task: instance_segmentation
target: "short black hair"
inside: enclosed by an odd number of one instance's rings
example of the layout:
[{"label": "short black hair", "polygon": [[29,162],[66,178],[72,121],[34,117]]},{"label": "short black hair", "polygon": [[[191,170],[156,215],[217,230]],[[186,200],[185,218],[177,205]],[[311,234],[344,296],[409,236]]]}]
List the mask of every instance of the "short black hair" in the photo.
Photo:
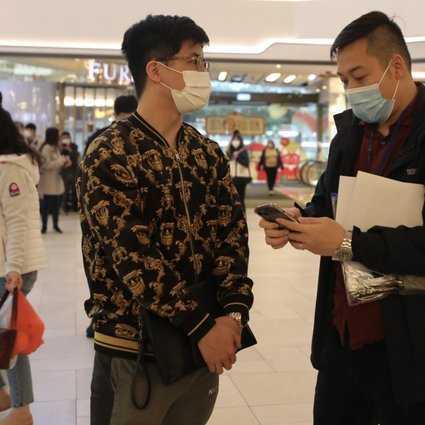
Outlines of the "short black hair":
[{"label": "short black hair", "polygon": [[115,115],[119,115],[123,113],[127,113],[130,114],[136,111],[138,106],[138,102],[134,95],[123,95],[116,98],[114,104],[114,109]]},{"label": "short black hair", "polygon": [[31,130],[35,132],[36,132],[36,128],[37,128],[35,124],[33,123],[28,123],[25,127],[25,129]]},{"label": "short black hair", "polygon": [[209,43],[209,39],[205,31],[200,27],[191,19],[187,17],[164,15],[148,15],[145,19],[137,23],[128,29],[125,34],[122,45],[122,51],[126,58],[134,81],[137,95],[139,98],[142,93],[146,83],[146,66],[149,61],[153,59],[164,60],[168,59],[177,54],[185,41],[191,41],[197,44],[205,45]]},{"label": "short black hair", "polygon": [[40,162],[40,158],[38,153],[28,145],[19,130],[8,111],[4,110],[0,100],[0,155],[7,155],[14,154],[16,155],[29,154],[34,162]]},{"label": "short black hair", "polygon": [[54,127],[50,127],[46,129],[45,138],[45,144],[47,144],[53,146],[58,146],[60,137],[60,134],[58,128]]},{"label": "short black hair", "polygon": [[334,59],[340,50],[352,43],[362,38],[367,38],[368,44],[368,52],[377,57],[385,67],[393,54],[400,54],[405,60],[409,70],[411,70],[412,62],[408,48],[401,29],[394,20],[389,18],[385,13],[378,11],[374,11],[361,16],[352,22],[342,30],[335,40],[331,48],[331,58]]},{"label": "short black hair", "polygon": [[64,131],[61,133],[61,137],[66,136],[71,137],[71,135],[69,131]]}]

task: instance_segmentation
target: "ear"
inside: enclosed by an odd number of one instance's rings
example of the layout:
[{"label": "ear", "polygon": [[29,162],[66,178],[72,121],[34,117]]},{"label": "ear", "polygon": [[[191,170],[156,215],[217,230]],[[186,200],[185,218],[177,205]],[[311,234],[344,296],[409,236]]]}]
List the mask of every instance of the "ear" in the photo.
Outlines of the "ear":
[{"label": "ear", "polygon": [[146,65],[146,74],[148,78],[149,79],[154,82],[159,83],[161,79],[159,70],[160,66],[157,61],[149,61]]},{"label": "ear", "polygon": [[400,80],[405,76],[408,71],[408,68],[405,60],[401,55],[397,54],[393,56],[393,67],[392,65],[393,70],[393,74],[396,80]]}]

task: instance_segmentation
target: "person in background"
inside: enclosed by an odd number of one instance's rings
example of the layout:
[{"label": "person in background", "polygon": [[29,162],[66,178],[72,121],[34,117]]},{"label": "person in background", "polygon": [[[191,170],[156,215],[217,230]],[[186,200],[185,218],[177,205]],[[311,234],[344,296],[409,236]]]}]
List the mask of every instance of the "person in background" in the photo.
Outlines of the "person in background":
[{"label": "person in background", "polygon": [[80,157],[78,150],[78,146],[72,142],[71,136],[69,132],[65,131],[61,135],[61,154],[69,160],[70,166],[63,169],[61,173],[64,182],[65,190],[64,192],[63,207],[66,214],[70,211],[78,211],[75,185],[79,167]]},{"label": "person in background", "polygon": [[[19,132],[9,113],[3,109],[0,102],[0,298],[8,290],[12,293],[16,287],[27,295],[33,287],[36,280],[38,271],[46,265],[46,259],[40,232],[40,220],[38,195],[36,187],[39,179],[39,172],[38,165],[39,155],[28,146],[24,138]],[[0,374],[0,412],[11,409],[9,414],[0,421],[0,425],[33,425],[33,420],[29,406],[34,400],[30,363],[27,356],[20,355],[14,368],[7,371],[10,393],[6,392],[6,385]]]},{"label": "person in background", "polygon": [[258,166],[259,170],[263,169],[267,176],[267,182],[270,195],[273,195],[274,188],[276,183],[276,179],[278,171],[284,168],[282,160],[280,151],[276,148],[274,143],[271,139],[267,144],[266,148],[263,150],[261,158]]},{"label": "person in background", "polygon": [[244,143],[243,137],[237,129],[233,134],[227,151],[227,155],[229,159],[230,170],[232,178],[238,192],[243,208],[245,209],[246,186],[252,181],[250,167],[250,159],[248,150]]},{"label": "person in background", "polygon": [[60,172],[71,165],[71,160],[61,154],[59,141],[60,141],[59,129],[51,127],[46,130],[46,136],[45,141],[41,147],[40,152],[42,159],[41,173],[39,187],[39,192],[42,199],[41,205],[42,221],[42,234],[46,233],[47,229],[49,215],[51,214],[53,218],[53,222],[54,230],[58,233],[63,233],[59,226],[59,222],[60,208],[65,188],[63,180]]},{"label": "person in background", "polygon": [[24,133],[27,142],[29,146],[37,150],[40,148],[40,142],[37,137],[37,128],[35,124],[33,123],[29,123],[25,126]]},{"label": "person in background", "polygon": [[[136,97],[133,95],[123,95],[116,98],[114,104],[114,111],[115,121],[119,121],[127,119],[130,115],[136,111],[138,104]],[[87,140],[84,152],[84,156],[90,144],[94,140],[109,127],[104,127],[104,128],[96,130]]]},{"label": "person in background", "polygon": [[22,122],[18,121],[15,121],[14,123],[17,128],[19,133],[25,138],[25,128]]}]

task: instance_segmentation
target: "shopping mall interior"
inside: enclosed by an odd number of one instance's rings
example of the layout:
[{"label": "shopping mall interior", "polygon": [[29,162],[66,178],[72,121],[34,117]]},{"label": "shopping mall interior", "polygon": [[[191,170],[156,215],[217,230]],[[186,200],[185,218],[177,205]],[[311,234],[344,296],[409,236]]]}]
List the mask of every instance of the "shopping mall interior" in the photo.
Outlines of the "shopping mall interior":
[{"label": "shopping mall interior", "polygon": [[[348,108],[344,89],[329,51],[333,40],[343,27],[359,16],[372,10],[381,10],[395,19],[402,29],[413,60],[413,77],[417,82],[425,81],[425,36],[421,2],[409,0],[402,3],[391,0],[344,2],[333,0],[217,0],[210,3],[185,0],[145,2],[130,0],[124,4],[77,0],[65,3],[44,0],[40,2],[14,2],[0,12],[0,89],[5,107],[16,122],[36,124],[38,139],[43,140],[46,128],[54,126],[68,133],[82,155],[88,137],[96,130],[110,125],[114,120],[114,101],[119,95],[134,94],[133,80],[120,48],[123,33],[132,24],[150,14],[173,14],[189,16],[205,29],[211,40],[205,51],[212,83],[212,92],[208,107],[185,115],[184,119],[201,133],[218,142],[224,152],[228,149],[234,129],[241,132],[249,152],[251,182],[247,189],[247,213],[250,249],[249,276],[253,279],[255,300],[250,317],[250,324],[258,341],[257,345],[240,353],[233,368],[220,376],[220,393],[208,425],[312,425],[316,372],[309,361],[316,299],[319,258],[307,252],[293,249],[273,250],[265,242],[254,208],[261,203],[272,202],[288,208],[296,202],[303,206],[309,201],[326,166],[331,142],[336,133],[333,116]],[[90,322],[83,307],[89,292],[81,254],[81,232],[78,212],[61,213],[62,235],[49,229],[43,238],[48,256],[48,267],[41,271],[29,299],[45,323],[44,344],[30,356],[35,400],[31,407],[35,425],[90,425],[90,387],[94,357],[93,340],[85,336]],[[265,174],[258,167],[262,152],[268,141],[273,141],[280,151],[283,164],[274,191],[268,191]]]}]

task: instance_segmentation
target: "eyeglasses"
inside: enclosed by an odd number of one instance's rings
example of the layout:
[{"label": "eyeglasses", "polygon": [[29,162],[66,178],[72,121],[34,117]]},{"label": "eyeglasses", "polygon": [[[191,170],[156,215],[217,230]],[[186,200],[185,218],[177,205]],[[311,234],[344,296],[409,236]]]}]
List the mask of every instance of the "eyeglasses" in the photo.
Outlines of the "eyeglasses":
[{"label": "eyeglasses", "polygon": [[208,71],[210,67],[210,66],[209,62],[201,55],[194,55],[192,56],[175,56],[168,58],[166,58],[158,59],[164,61],[179,60],[183,60],[194,65],[198,71]]}]

